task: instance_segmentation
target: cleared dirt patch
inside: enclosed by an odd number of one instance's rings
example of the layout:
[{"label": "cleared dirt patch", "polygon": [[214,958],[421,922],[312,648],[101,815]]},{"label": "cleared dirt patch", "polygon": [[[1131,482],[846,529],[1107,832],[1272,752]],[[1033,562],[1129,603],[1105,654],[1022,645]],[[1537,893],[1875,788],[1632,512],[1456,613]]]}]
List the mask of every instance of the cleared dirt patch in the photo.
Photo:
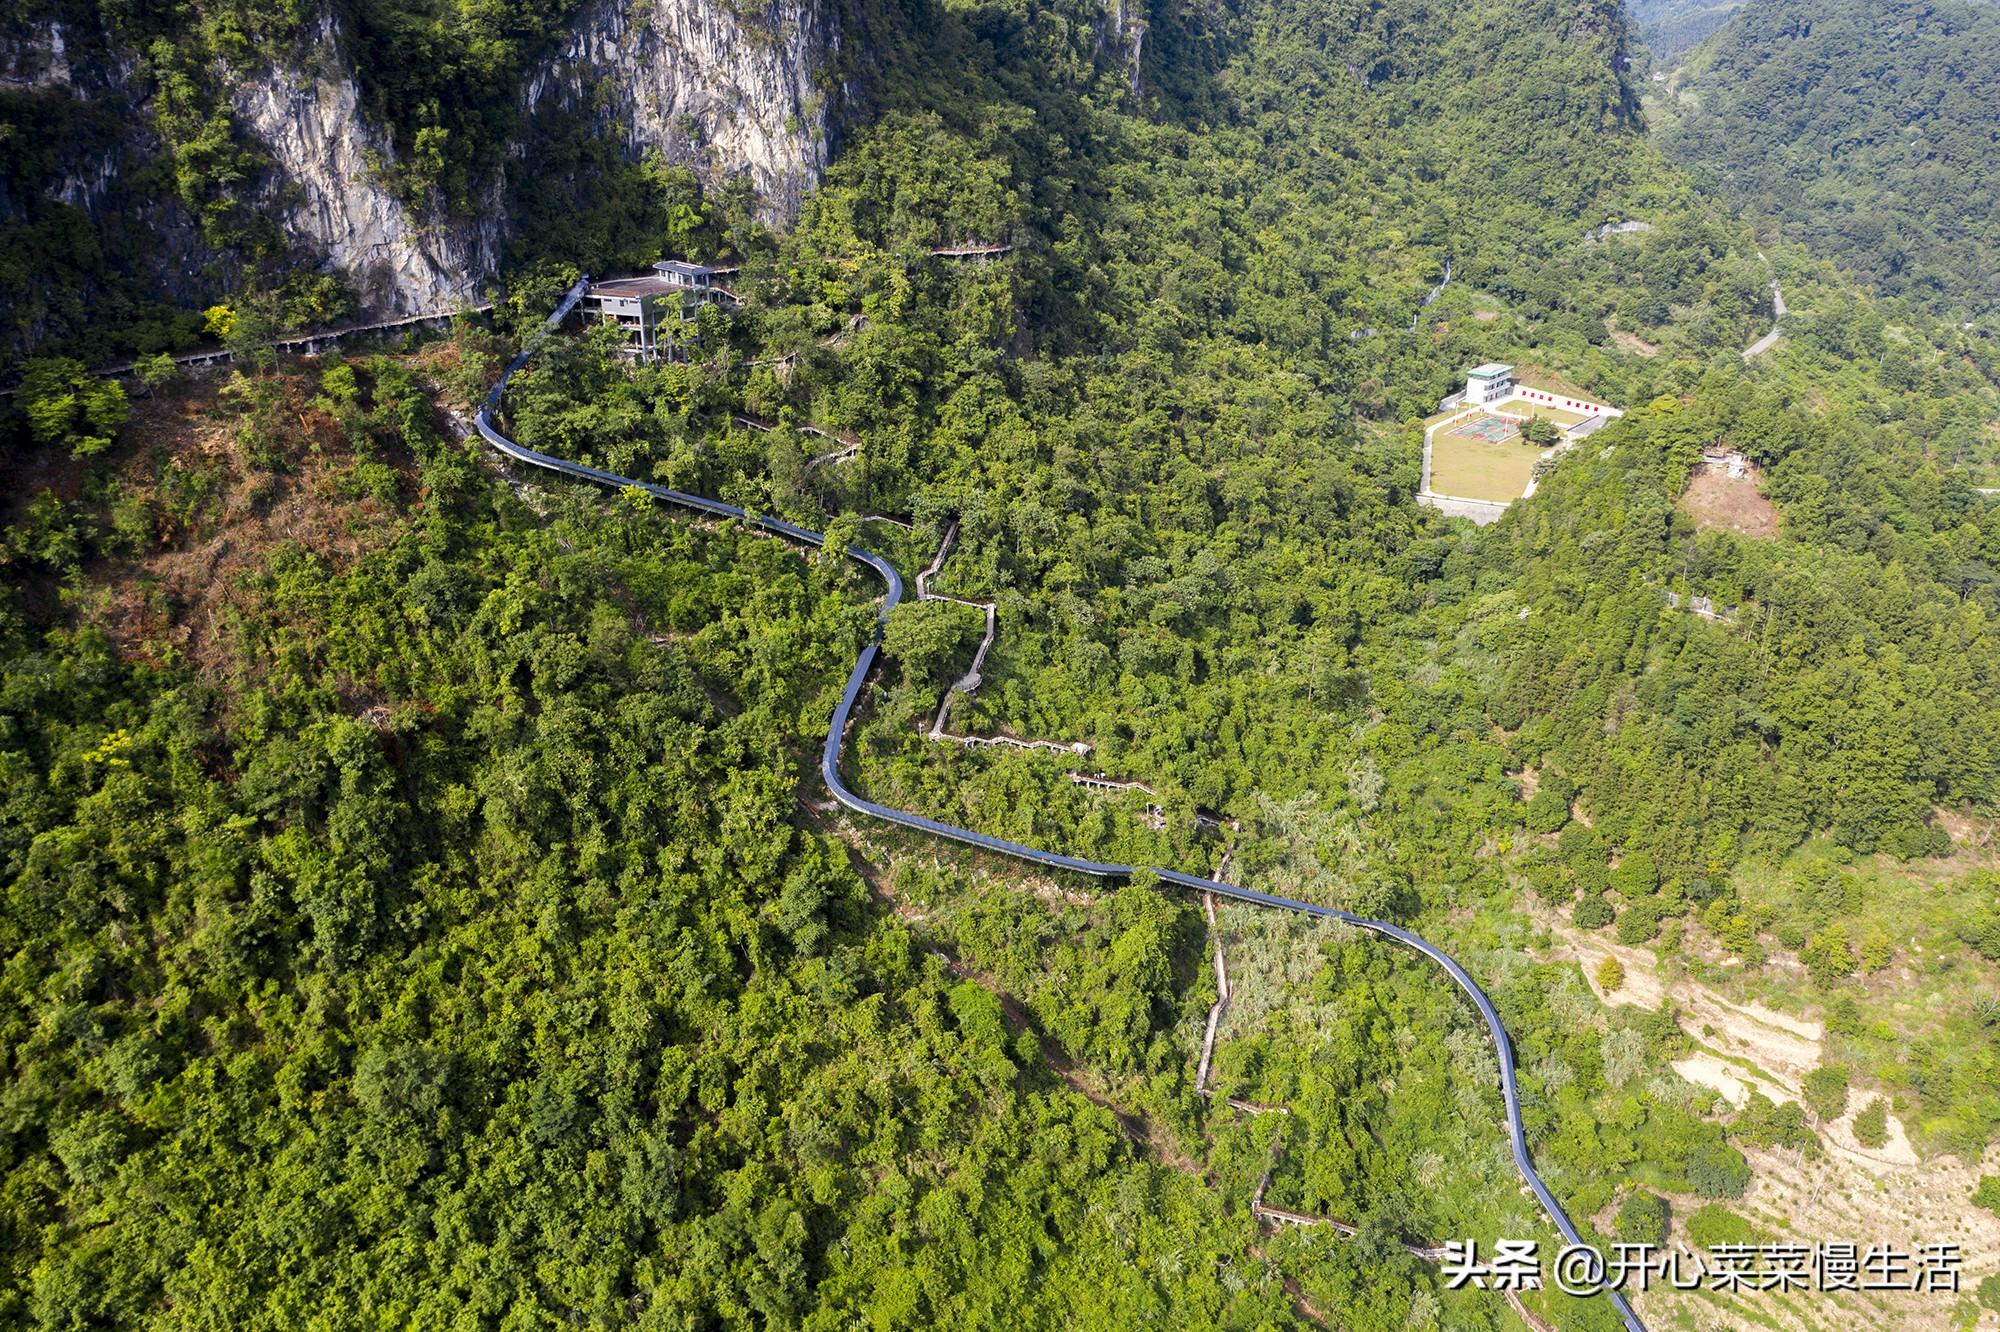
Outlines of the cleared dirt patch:
[{"label": "cleared dirt patch", "polygon": [[1651,343],[1631,332],[1607,325],[1607,331],[1612,342],[1620,351],[1647,358],[1657,356],[1661,349],[1657,344]]},{"label": "cleared dirt patch", "polygon": [[[1959,1328],[1960,1304],[1986,1276],[2000,1273],[2000,1218],[1969,1203],[1981,1175],[2000,1172],[2000,1149],[1989,1150],[1984,1163],[1966,1164],[1946,1156],[1918,1159],[1896,1114],[1888,1115],[1888,1141],[1880,1148],[1864,1148],[1852,1135],[1852,1119],[1875,1095],[1857,1088],[1842,1119],[1818,1126],[1823,1153],[1809,1157],[1793,1149],[1744,1149],[1754,1174],[1746,1196],[1727,1204],[1772,1241],[1879,1243],[1910,1251],[1926,1244],[1958,1244],[1962,1258],[1961,1294],[1800,1292],[1776,1301],[1767,1292],[1731,1297],[1653,1289],[1634,1301],[1650,1326],[1693,1329],[1766,1328],[1786,1332],[1864,1332]],[[1597,932],[1583,931],[1551,911],[1532,913],[1553,935],[1552,957],[1577,961],[1594,994],[1607,1003],[1633,1003],[1651,1009],[1672,1001],[1697,1048],[1671,1065],[1676,1073],[1739,1108],[1753,1092],[1777,1101],[1797,1099],[1802,1077],[1822,1061],[1822,1026],[1755,1002],[1738,1002],[1693,979],[1663,976],[1651,948],[1622,946]],[[1596,968],[1606,955],[1617,956],[1627,973],[1624,986],[1607,996],[1595,983]],[[1690,1244],[1680,1222],[1704,1200],[1674,1195],[1675,1244]]]},{"label": "cleared dirt patch", "polygon": [[1741,475],[1731,477],[1725,468],[1704,465],[1697,468],[1677,506],[1694,521],[1698,529],[1719,529],[1758,539],[1776,537],[1780,528],[1779,510],[1762,494],[1762,472],[1754,464],[1745,462]]},{"label": "cleared dirt patch", "polygon": [[1516,384],[1569,398],[1599,402],[1604,400],[1561,375],[1534,364],[1523,363],[1516,365]]},{"label": "cleared dirt patch", "polygon": [[1688,1081],[1715,1091],[1734,1108],[1741,1108],[1754,1090],[1769,1093],[1769,1087],[1760,1086],[1757,1080],[1745,1070],[1713,1055],[1702,1053],[1674,1061],[1671,1067]]},{"label": "cleared dirt patch", "polygon": [[[1594,994],[1606,1004],[1632,1003],[1653,1011],[1670,1000],[1679,1011],[1681,1027],[1708,1049],[1697,1069],[1703,1075],[1683,1074],[1736,1100],[1722,1085],[1724,1077],[1777,1099],[1796,1099],[1801,1079],[1822,1062],[1822,1025],[1754,1003],[1736,1003],[1694,979],[1661,977],[1655,953],[1650,948],[1620,945],[1595,932],[1583,931],[1551,912],[1537,918],[1549,927],[1553,939],[1552,958],[1578,961]],[[1606,955],[1615,956],[1625,970],[1625,984],[1609,995],[1597,985],[1596,970]]]}]

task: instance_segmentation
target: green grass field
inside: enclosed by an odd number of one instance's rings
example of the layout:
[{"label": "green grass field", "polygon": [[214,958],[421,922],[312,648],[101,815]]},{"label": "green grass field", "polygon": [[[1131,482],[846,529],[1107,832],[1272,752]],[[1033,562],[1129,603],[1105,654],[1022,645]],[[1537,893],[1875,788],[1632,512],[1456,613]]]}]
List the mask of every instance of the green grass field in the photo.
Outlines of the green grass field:
[{"label": "green grass field", "polygon": [[1555,407],[1518,401],[1511,401],[1496,407],[1498,411],[1511,416],[1530,416],[1548,420],[1564,428],[1590,418],[1586,414]]},{"label": "green grass field", "polygon": [[1543,450],[1518,438],[1497,445],[1440,432],[1433,442],[1431,484],[1433,493],[1456,497],[1504,502],[1521,497]]}]

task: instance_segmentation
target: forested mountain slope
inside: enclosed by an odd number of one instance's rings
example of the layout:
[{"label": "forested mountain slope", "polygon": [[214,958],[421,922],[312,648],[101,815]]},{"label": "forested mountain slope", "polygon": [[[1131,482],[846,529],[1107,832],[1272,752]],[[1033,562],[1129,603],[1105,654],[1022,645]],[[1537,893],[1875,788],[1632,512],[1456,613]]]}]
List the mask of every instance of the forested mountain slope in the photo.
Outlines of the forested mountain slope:
[{"label": "forested mountain slope", "polygon": [[2000,9],[1978,0],[1750,0],[1690,56],[1662,105],[1661,143],[1671,155],[1694,168],[1721,193],[1885,293],[1907,296],[1932,310],[1992,316],[2000,302]]},{"label": "forested mountain slope", "polygon": [[1675,61],[1726,23],[1743,0],[1634,0],[1631,8],[1647,48],[1663,61]]},{"label": "forested mountain slope", "polygon": [[[997,603],[998,640],[954,726],[1089,747],[1060,757],[929,741],[941,686],[967,669],[983,617],[949,603],[906,603],[849,744],[852,780],[876,798],[1066,852],[1201,870],[1406,923],[1446,942],[1493,996],[1515,1041],[1531,1148],[1570,1212],[1601,1238],[1833,1238],[1771,1191],[1837,1142],[1829,1072],[1733,1103],[1673,1068],[1708,1056],[1721,996],[1789,1003],[1824,1026],[1810,1053],[1925,1154],[1924,1217],[1947,1159],[1974,1173],[2000,1129],[1989,882],[1978,845],[2000,783],[2000,511],[1968,483],[1995,450],[1993,348],[1856,287],[1793,245],[1769,246],[1654,151],[1637,116],[1621,9],[1573,0],[1154,9],[1136,68],[1091,3],[964,6],[875,0],[839,19],[881,76],[792,231],[766,232],[728,191],[599,192],[515,271],[493,335],[468,324],[422,355],[259,359],[129,405],[50,363],[23,396],[6,516],[0,830],[6,897],[0,1319],[35,1327],[473,1322],[481,1326],[1515,1328],[1494,1291],[1450,1290],[1410,1244],[1549,1235],[1507,1158],[1493,1059],[1461,998],[1422,960],[1342,930],[1219,913],[1235,989],[1206,1091],[1194,1075],[1213,974],[1200,904],[1158,885],[1062,880],[836,817],[813,770],[826,716],[875,610],[840,562],[495,467],[449,427],[578,270],[635,263],[650,242],[741,259],[739,310],[705,309],[687,362],[632,367],[606,332],[554,340],[510,392],[508,429],[529,446],[743,504],[926,567],[956,525],[939,589]],[[1470,363],[1531,362],[1633,408],[1483,533],[1415,506],[1420,420]],[[1703,449],[1722,445],[1762,467],[1776,538],[1700,526],[1676,505]],[[1971,1303],[1995,1242],[1955,1303],[1790,1301],[1784,1327],[1874,1326]],[[1759,1322],[1756,1299],[1655,1293],[1641,1306],[1657,1325]],[[1522,1297],[1565,1332],[1614,1326],[1603,1300]],[[1768,359],[1746,368],[1777,274],[1799,312]],[[852,461],[813,467],[808,422],[862,439]],[[1248,1209],[1265,1202],[1356,1227],[1266,1230]],[[1004,259],[957,263],[932,247],[989,237],[1013,244]],[[1871,1227],[1919,1194],[1867,1183]],[[1708,1008],[1638,998],[1639,972]],[[1071,771],[1148,784],[1122,796],[1083,788]],[[1621,992],[1599,966],[1615,945],[1636,974]],[[1610,217],[1652,230],[1587,240]]]}]

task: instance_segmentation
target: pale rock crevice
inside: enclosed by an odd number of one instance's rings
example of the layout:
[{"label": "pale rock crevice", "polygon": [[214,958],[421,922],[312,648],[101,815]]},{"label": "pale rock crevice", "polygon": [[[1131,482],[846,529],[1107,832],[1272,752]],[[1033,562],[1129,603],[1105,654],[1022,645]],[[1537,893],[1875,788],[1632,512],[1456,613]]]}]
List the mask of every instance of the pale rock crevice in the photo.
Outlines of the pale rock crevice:
[{"label": "pale rock crevice", "polygon": [[1143,44],[1149,30],[1146,0],[1103,0],[1103,8],[1097,27],[1097,46],[1100,53],[1108,46],[1121,53],[1128,87],[1135,94],[1142,92],[1142,76]]},{"label": "pale rock crevice", "polygon": [[387,131],[363,115],[357,83],[339,51],[339,30],[329,21],[319,29],[317,59],[268,67],[254,77],[236,81],[230,92],[231,112],[270,155],[277,172],[273,203],[286,234],[349,278],[367,310],[388,315],[426,312],[476,303],[478,287],[494,270],[499,239],[497,210],[486,210],[479,224],[416,218],[392,189],[386,174],[396,159]]},{"label": "pale rock crevice", "polygon": [[829,147],[827,96],[814,86],[838,40],[813,0],[774,0],[743,15],[713,0],[598,0],[586,8],[558,51],[537,70],[522,93],[526,112],[552,106],[587,117],[599,134],[616,135],[634,160],[657,152],[670,163],[695,169],[711,186],[738,174],[750,177],[766,222],[789,221],[827,166]]}]

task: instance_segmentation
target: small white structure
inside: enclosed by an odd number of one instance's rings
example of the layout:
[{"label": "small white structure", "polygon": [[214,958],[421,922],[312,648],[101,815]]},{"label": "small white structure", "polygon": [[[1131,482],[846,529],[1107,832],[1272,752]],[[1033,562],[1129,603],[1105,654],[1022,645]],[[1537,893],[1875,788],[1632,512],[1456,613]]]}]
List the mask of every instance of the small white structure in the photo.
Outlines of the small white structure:
[{"label": "small white structure", "polygon": [[1467,406],[1482,406],[1505,399],[1514,394],[1513,366],[1495,363],[1487,363],[1468,371],[1462,403]]},{"label": "small white structure", "polygon": [[713,278],[717,270],[710,266],[680,260],[664,259],[653,264],[653,269],[663,277],[666,287],[690,291],[706,292],[713,286]]}]

